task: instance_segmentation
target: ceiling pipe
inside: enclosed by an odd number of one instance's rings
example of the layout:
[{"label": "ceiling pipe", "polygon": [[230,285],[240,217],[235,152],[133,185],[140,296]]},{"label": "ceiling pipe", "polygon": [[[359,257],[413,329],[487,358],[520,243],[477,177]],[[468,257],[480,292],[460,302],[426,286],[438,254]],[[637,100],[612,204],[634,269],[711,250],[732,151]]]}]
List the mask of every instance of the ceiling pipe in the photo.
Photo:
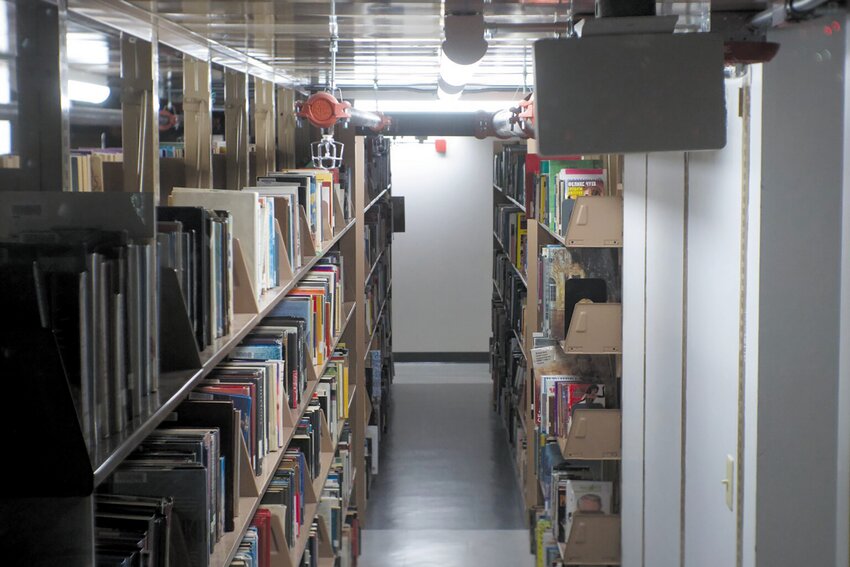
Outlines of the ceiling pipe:
[{"label": "ceiling pipe", "polygon": [[[312,95],[305,101],[296,102],[296,116],[300,119],[305,119],[318,128],[331,129],[339,122],[350,124],[357,127],[396,136],[473,136],[480,139],[491,137],[502,139],[528,139],[534,137],[533,118],[533,100],[522,100],[514,107],[491,112],[482,111],[465,113],[419,113],[415,112],[393,113],[390,117],[378,112],[372,112],[353,108],[350,103],[338,100],[328,92],[320,92]],[[416,102],[412,101],[411,106],[415,107]]]},{"label": "ceiling pipe", "polygon": [[[424,112],[395,112],[390,115],[391,122],[382,133],[391,136],[412,136],[416,137],[449,136],[474,137],[480,139],[495,137],[503,140],[514,139],[529,139],[535,136],[533,124],[533,102],[523,101],[514,108],[504,109],[493,112],[480,111],[476,112],[446,112],[442,113]],[[416,106],[413,101],[410,106]]]},{"label": "ceiling pipe", "polygon": [[311,95],[307,100],[296,102],[295,111],[297,119],[305,119],[318,128],[331,129],[339,122],[369,129],[375,132],[379,132],[385,129],[390,123],[389,119],[381,113],[365,111],[353,108],[348,101],[339,101],[331,94],[327,92],[319,92]]},{"label": "ceiling pipe", "polygon": [[759,29],[779,26],[790,19],[799,19],[808,16],[816,9],[830,0],[787,0],[787,2],[776,4],[754,16],[750,23],[750,28]]}]

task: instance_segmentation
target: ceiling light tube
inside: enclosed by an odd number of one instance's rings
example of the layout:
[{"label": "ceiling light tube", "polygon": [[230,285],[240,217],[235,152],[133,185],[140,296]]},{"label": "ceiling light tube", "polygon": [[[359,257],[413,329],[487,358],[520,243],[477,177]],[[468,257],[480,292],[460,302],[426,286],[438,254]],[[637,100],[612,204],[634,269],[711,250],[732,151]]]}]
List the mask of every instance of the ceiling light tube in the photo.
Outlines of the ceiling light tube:
[{"label": "ceiling light tube", "polygon": [[458,87],[463,88],[474,74],[479,64],[480,59],[467,64],[457,62],[451,59],[445,52],[445,50],[441,50],[439,72],[440,78],[444,83]]},{"label": "ceiling light tube", "polygon": [[68,96],[73,101],[94,104],[101,104],[109,98],[111,92],[108,86],[75,80],[68,80]]},{"label": "ceiling light tube", "polygon": [[464,85],[457,86],[449,84],[440,77],[438,81],[437,95],[440,100],[449,100],[454,101],[459,99],[463,91]]},{"label": "ceiling light tube", "polygon": [[473,75],[481,60],[487,52],[488,44],[484,37],[484,23],[482,13],[457,15],[446,14],[444,28],[446,40],[441,44],[439,67],[438,96],[442,99],[450,98],[455,99],[459,98],[463,89]]}]

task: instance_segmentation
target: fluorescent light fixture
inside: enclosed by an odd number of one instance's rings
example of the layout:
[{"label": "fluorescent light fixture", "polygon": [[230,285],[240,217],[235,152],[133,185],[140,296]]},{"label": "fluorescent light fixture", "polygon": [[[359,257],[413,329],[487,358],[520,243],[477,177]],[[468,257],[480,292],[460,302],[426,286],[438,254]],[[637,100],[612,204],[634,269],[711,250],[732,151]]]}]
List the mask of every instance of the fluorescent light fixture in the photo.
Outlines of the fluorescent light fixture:
[{"label": "fluorescent light fixture", "polygon": [[0,60],[0,104],[9,104],[11,101],[11,74],[10,65],[8,60]]},{"label": "fluorescent light fixture", "polygon": [[468,64],[457,63],[448,57],[443,49],[440,53],[439,74],[441,78],[446,84],[462,88],[467,84],[474,74],[480,62],[480,59]]},{"label": "fluorescent light fixture", "polygon": [[464,86],[462,82],[459,87],[452,83],[448,83],[442,76],[438,78],[438,87],[437,92],[439,100],[458,100],[463,92]]},{"label": "fluorescent light fixture", "polygon": [[11,121],[4,120],[0,122],[0,155],[8,155],[12,153],[12,134]]},{"label": "fluorescent light fixture", "polygon": [[67,34],[66,46],[67,52],[67,58],[70,63],[88,65],[109,65],[109,47],[105,36],[96,33],[78,32],[72,32]]},{"label": "fluorescent light fixture", "polygon": [[86,82],[75,80],[68,80],[68,90],[69,98],[73,101],[94,104],[101,104],[107,100],[110,95],[110,88],[107,86]]},{"label": "fluorescent light fixture", "polygon": [[438,99],[442,101],[456,101],[460,99],[462,92],[462,88],[454,92],[450,92],[444,89],[441,81],[438,82],[437,93]]},{"label": "fluorescent light fixture", "polygon": [[377,106],[374,98],[354,100],[353,104],[354,108],[367,111],[379,111],[390,115],[394,112],[428,112],[441,113],[486,111],[491,112],[516,106],[519,99],[458,100],[454,99],[449,100],[419,99],[397,100],[386,99],[377,101]]},{"label": "fluorescent light fixture", "polygon": [[474,74],[479,63],[486,53],[488,48],[488,44],[484,37],[485,30],[483,14],[478,13],[472,14],[446,14],[444,22],[445,41],[441,44],[439,67],[438,95],[441,99],[449,97],[457,98]]}]

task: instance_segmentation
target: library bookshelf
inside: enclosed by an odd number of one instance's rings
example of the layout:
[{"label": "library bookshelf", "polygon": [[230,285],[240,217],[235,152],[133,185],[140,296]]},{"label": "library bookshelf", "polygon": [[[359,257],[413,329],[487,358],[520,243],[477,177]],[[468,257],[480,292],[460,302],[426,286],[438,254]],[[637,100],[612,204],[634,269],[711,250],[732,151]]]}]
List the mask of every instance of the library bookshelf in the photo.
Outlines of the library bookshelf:
[{"label": "library bookshelf", "polygon": [[[248,279],[248,251],[234,238],[232,262],[234,312],[228,330],[200,349],[191,331],[189,307],[181,300],[178,281],[165,276],[153,302],[168,310],[161,315],[168,339],[157,336],[161,357],[175,363],[158,371],[158,388],[144,399],[145,407],[117,431],[87,447],[67,382],[55,357],[33,351],[22,360],[3,358],[0,373],[23,375],[23,368],[35,369],[33,385],[22,385],[21,395],[44,409],[45,416],[20,407],[3,418],[16,438],[14,459],[23,464],[10,474],[0,509],[0,545],[6,565],[63,565],[89,567],[97,562],[97,496],[149,437],[173,420],[176,411],[233,353],[331,254],[342,258],[344,268],[339,323],[328,341],[328,354],[343,346],[348,350],[348,397],[339,401],[346,413],[333,428],[320,409],[317,470],[307,470],[301,533],[289,542],[278,520],[272,520],[271,566],[288,567],[300,565],[306,550],[318,551],[318,565],[339,565],[330,530],[318,513],[323,493],[341,458],[343,444],[351,457],[347,494],[343,494],[343,516],[353,520],[344,527],[353,538],[365,518],[369,482],[372,476],[369,451],[379,447],[367,444],[367,430],[380,420],[389,396],[372,399],[374,393],[388,390],[393,372],[391,350],[391,184],[387,174],[376,180],[373,175],[377,137],[350,135],[345,165],[350,172],[350,206],[335,198],[329,203],[336,223],[323,225],[320,242],[308,228],[297,270],[280,254],[278,284],[258,294]],[[222,61],[214,46],[198,51],[198,44],[182,52],[186,125],[183,155],[163,155],[156,122],[139,102],[150,101],[157,81],[158,43],[145,40],[156,36],[155,24],[140,15],[137,21],[125,13],[119,30],[109,18],[95,24],[118,39],[123,60],[146,63],[129,66],[123,80],[131,85],[121,115],[124,136],[123,159],[105,167],[108,183],[88,192],[68,172],[71,150],[66,137],[51,129],[50,117],[63,115],[58,105],[44,115],[44,131],[64,144],[55,163],[39,163],[49,184],[24,183],[18,171],[0,170],[0,201],[4,208],[0,244],[34,227],[9,212],[34,207],[57,218],[74,210],[67,228],[81,229],[91,222],[155,241],[157,232],[156,206],[166,204],[173,187],[242,189],[254,185],[249,175],[292,169],[310,150],[297,143],[290,111],[296,92],[274,84],[275,76],[262,66],[221,63],[232,76],[225,90],[228,116],[251,117],[255,144],[241,143],[249,128],[227,130],[231,152],[214,154],[211,127],[196,127],[212,120],[210,77],[213,61]],[[279,444],[269,448],[256,467],[245,440],[241,436],[233,454],[238,477],[233,507],[233,529],[220,533],[201,565],[228,567],[239,554],[243,540],[306,416],[332,362],[328,355],[320,364],[305,364],[305,387],[295,408],[283,403]],[[44,14],[21,9],[19,28],[33,15],[34,34],[64,34],[68,18],[76,17],[48,2]],[[366,241],[368,231],[382,239],[377,255],[369,254]],[[64,55],[55,44],[57,69],[45,69],[45,75],[59,74]],[[284,244],[281,227],[277,226],[278,245]],[[379,375],[377,389],[366,379]],[[254,99],[248,100],[248,83],[253,85]],[[33,342],[34,349],[51,341]],[[369,229],[378,224],[384,232]]]},{"label": "library bookshelf", "polygon": [[[620,404],[622,313],[620,300],[622,229],[621,156],[584,156],[582,167],[598,167],[605,172],[605,189],[602,195],[579,197],[562,213],[559,202],[557,220],[541,192],[565,201],[568,197],[546,184],[559,175],[554,166],[569,168],[565,161],[581,159],[577,157],[550,160],[537,155],[535,140],[524,143],[494,143],[493,328],[490,363],[493,382],[493,404],[505,424],[537,550],[553,548],[565,565],[620,565],[619,468],[622,441]],[[610,511],[602,516],[576,516],[565,540],[558,540],[558,522],[564,520],[563,511],[558,509],[559,466],[570,472],[586,466],[593,480],[611,483]],[[602,364],[611,371],[604,383],[606,409],[562,410],[570,417],[566,430],[552,431],[550,423],[563,417],[546,413],[552,394],[546,385],[552,380],[587,383],[601,378],[581,375],[575,360],[592,360],[595,368]],[[550,305],[564,298],[555,288],[575,278],[605,279],[609,296],[601,302],[579,301],[572,309],[572,316],[559,336],[553,332]],[[567,281],[553,280],[552,272],[544,270],[544,257],[553,248],[562,249],[568,264],[555,274]],[[588,257],[596,268],[607,260],[606,269],[591,274],[587,267]]]}]

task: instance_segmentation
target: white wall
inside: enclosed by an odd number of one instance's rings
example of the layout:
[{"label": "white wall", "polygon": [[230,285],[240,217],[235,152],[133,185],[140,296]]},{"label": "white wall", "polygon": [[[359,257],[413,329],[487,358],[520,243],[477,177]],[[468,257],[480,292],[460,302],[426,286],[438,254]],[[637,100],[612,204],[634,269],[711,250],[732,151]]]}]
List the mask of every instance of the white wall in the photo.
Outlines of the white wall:
[{"label": "white wall", "polygon": [[625,161],[624,291],[623,398],[623,567],[674,566],[679,560],[681,481],[681,436],[683,371],[682,364],[684,280],[684,154],[671,152],[648,155],[628,155]]},{"label": "white wall", "polygon": [[[742,271],[742,216],[745,212],[743,199],[743,120],[738,114],[738,99],[743,80],[727,80],[727,146],[721,151],[690,153],[688,166],[687,271],[687,320],[685,422],[685,526],[685,564],[689,567],[712,567],[737,564],[737,473],[739,465],[738,434],[744,425],[739,419],[738,405],[743,403],[743,391],[739,392],[739,386],[746,376],[738,366],[745,353],[741,324],[742,309],[741,292],[747,284]],[[727,506],[724,483],[727,458],[732,458],[732,507]]]},{"label": "white wall", "polygon": [[[737,528],[740,503],[733,497],[733,510],[726,507],[723,483],[726,457],[731,454],[736,464],[732,479],[737,486],[737,467],[744,454],[737,440],[744,423],[739,417],[739,404],[744,408],[746,391],[738,387],[747,376],[738,369],[741,355],[756,356],[744,347],[747,334],[741,334],[741,289],[758,258],[752,255],[742,267],[742,250],[748,244],[742,235],[743,145],[742,118],[738,116],[738,97],[742,79],[727,81],[728,143],[723,151],[690,153],[677,152],[627,156],[625,164],[624,332],[623,409],[623,567],[698,567],[735,566],[738,551]],[[753,334],[753,319],[745,329]],[[757,179],[750,189],[758,194]]]},{"label": "white wall", "polygon": [[406,232],[395,235],[393,246],[393,349],[397,352],[487,352],[490,333],[492,282],[491,270],[492,252],[492,140],[478,140],[470,138],[447,138],[447,152],[443,156],[437,153],[432,139],[420,144],[410,138],[393,144],[392,151],[393,195],[405,196]]}]

